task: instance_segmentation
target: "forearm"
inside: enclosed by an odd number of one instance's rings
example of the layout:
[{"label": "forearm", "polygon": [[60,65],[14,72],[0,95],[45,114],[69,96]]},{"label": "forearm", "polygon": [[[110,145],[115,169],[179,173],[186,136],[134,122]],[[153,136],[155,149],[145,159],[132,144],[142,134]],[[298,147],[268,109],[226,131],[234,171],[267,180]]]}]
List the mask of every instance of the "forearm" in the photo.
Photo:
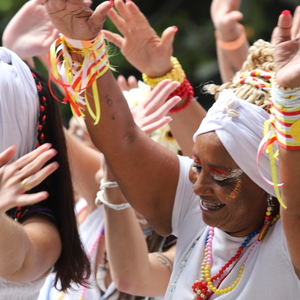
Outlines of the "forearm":
[{"label": "forearm", "polygon": [[10,218],[4,214],[0,214],[0,238],[2,242],[0,244],[0,253],[1,257],[0,264],[0,276],[2,277],[9,276],[15,273],[22,268],[25,261],[26,256],[30,248],[30,240],[27,234],[21,225]]},{"label": "forearm", "polygon": [[[105,237],[108,257],[110,269],[113,281],[120,290],[129,293],[137,294],[137,290],[132,290],[133,288],[137,289],[141,285],[148,279],[149,269],[148,250],[146,242],[134,211],[131,207],[123,210],[117,211],[109,207],[105,206]],[[104,198],[110,203],[116,204],[127,203],[118,187],[117,188],[105,189]]]},{"label": "forearm", "polygon": [[299,240],[300,232],[300,198],[299,194],[300,178],[299,179],[300,166],[298,162],[300,161],[300,151],[292,151],[280,148],[280,155],[279,159],[280,165],[280,179],[283,185],[281,189],[282,199],[284,203],[287,207],[286,209],[281,207],[280,213],[281,215],[283,227],[290,255],[296,272],[300,279],[300,260],[299,256],[300,238]]},{"label": "forearm", "polygon": [[[99,124],[94,125],[91,117],[87,112],[86,117],[86,122],[88,130],[95,145],[104,155],[116,179],[129,202],[148,219],[155,223],[159,230],[165,227],[162,232],[166,234],[170,234],[170,221],[173,201],[175,194],[178,172],[177,156],[152,140],[136,126],[134,122],[126,101],[118,86],[116,81],[111,72],[108,71],[97,80],[99,95],[101,106],[101,118]],[[148,182],[157,182],[157,175],[161,180],[159,185],[158,183],[155,191]]]},{"label": "forearm", "polygon": [[227,82],[231,81],[235,73],[240,70],[247,57],[248,53],[249,44],[246,38],[244,42],[239,45],[231,50],[227,50],[222,47],[222,43],[225,45],[235,41],[241,37],[242,32],[236,32],[235,31],[222,35],[216,32],[216,37],[217,41],[216,45],[217,49],[217,53],[219,69],[222,81],[223,82]]}]

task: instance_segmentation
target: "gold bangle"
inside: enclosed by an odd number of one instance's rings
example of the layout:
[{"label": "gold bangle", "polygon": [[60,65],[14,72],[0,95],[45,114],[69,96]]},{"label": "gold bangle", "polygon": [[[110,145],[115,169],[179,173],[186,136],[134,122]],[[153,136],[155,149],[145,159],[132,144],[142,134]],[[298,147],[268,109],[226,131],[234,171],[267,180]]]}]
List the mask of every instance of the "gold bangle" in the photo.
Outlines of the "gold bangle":
[{"label": "gold bangle", "polygon": [[218,46],[224,50],[231,51],[239,49],[245,42],[247,39],[244,26],[241,24],[237,24],[241,31],[241,34],[236,40],[228,42],[224,41],[219,38],[219,35],[217,29],[215,32],[216,42]]},{"label": "gold bangle", "polygon": [[173,66],[172,70],[163,76],[159,77],[152,78],[147,75],[148,74],[143,73],[142,76],[144,82],[152,87],[154,87],[161,81],[165,79],[170,79],[173,81],[177,81],[180,83],[182,83],[183,82],[185,77],[185,73],[182,68],[182,67],[179,62],[175,57],[171,57],[171,61],[173,65]]}]

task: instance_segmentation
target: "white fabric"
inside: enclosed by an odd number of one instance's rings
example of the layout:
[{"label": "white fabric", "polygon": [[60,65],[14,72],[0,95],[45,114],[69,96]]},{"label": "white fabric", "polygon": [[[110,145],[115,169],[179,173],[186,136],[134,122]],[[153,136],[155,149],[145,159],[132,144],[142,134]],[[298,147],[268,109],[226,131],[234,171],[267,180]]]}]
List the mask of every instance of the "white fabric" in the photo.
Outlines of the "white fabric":
[{"label": "white fabric", "polygon": [[12,145],[17,145],[17,152],[14,158],[14,160],[35,149],[37,142],[39,107],[39,103],[36,85],[29,68],[15,53],[3,47],[0,47],[0,153]]},{"label": "white fabric", "polygon": [[38,280],[26,283],[20,283],[8,281],[0,277],[0,300],[36,300],[39,294],[39,292],[43,285],[45,281],[45,278]]},{"label": "white fabric", "polygon": [[[172,223],[174,234],[178,236],[176,254],[173,271],[169,286],[164,299],[183,300],[193,299],[194,294],[191,287],[195,280],[199,279],[200,275],[200,270],[204,252],[204,244],[208,228],[203,222],[199,205],[200,197],[194,194],[192,185],[188,178],[188,173],[192,162],[191,158],[179,157],[180,163],[180,175],[175,202],[173,214]],[[227,300],[262,300],[271,299],[275,300],[288,299],[295,300],[300,298],[300,282],[295,273],[287,250],[283,231],[280,219],[269,231],[262,242],[255,248],[249,257],[242,277],[240,282],[234,290],[229,293],[221,295],[214,294],[210,299]],[[238,238],[232,237],[216,228],[212,246],[213,252],[213,261],[212,274],[214,275],[231,257],[236,251],[245,238]],[[219,288],[225,288],[231,286],[236,279],[241,265],[244,261],[254,240],[247,246],[247,251],[243,254],[241,259],[234,269]],[[200,238],[187,261],[185,266],[178,280],[176,288],[173,294],[170,293],[171,285],[177,277],[181,267],[181,263],[184,259],[192,244],[199,236]]]},{"label": "white fabric", "polygon": [[[92,213],[88,215],[83,223],[79,227],[79,232],[82,242],[87,253],[89,253],[91,247],[98,236],[104,225],[104,209],[103,205],[96,208]],[[59,298],[62,294],[53,287],[54,278],[54,274],[48,275],[48,277],[40,293],[38,300],[57,300],[58,298],[64,300],[79,300],[82,292],[82,287],[78,287],[75,285],[73,285],[74,290],[70,290],[65,294],[63,298]],[[94,274],[95,274],[94,269],[96,263],[97,247],[96,247],[90,260],[92,268],[92,274],[89,280],[90,288],[86,289],[84,299],[89,300],[97,300],[101,298],[99,289],[97,286]],[[76,204],[76,209],[77,211],[81,210],[85,201],[82,197]]]},{"label": "white fabric", "polygon": [[[276,197],[274,188],[263,180],[259,172],[256,159],[259,145],[264,136],[264,122],[269,118],[269,114],[261,108],[255,105],[238,98],[231,90],[223,90],[220,94],[218,99],[209,110],[195,134],[194,141],[198,135],[212,131],[215,131],[224,146],[230,155],[239,166],[247,175],[253,181],[259,186],[270,194]],[[259,163],[259,167],[263,176],[268,180],[272,182],[269,156],[264,152],[261,157]]]}]

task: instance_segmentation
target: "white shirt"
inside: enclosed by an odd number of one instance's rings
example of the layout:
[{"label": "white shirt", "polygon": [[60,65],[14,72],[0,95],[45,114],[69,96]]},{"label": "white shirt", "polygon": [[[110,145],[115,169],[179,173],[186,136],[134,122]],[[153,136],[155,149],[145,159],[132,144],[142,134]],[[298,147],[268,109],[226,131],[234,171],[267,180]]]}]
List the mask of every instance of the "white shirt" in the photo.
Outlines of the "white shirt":
[{"label": "white shirt", "polygon": [[[171,299],[176,300],[191,300],[195,295],[191,287],[194,282],[200,278],[201,265],[204,254],[204,245],[208,228],[202,220],[202,215],[199,204],[200,198],[193,193],[193,187],[188,178],[188,174],[192,161],[191,159],[184,157],[179,157],[180,163],[180,175],[172,218],[173,234],[178,236],[176,253],[173,271],[165,298],[167,300]],[[215,294],[209,299],[228,300],[264,300],[268,299],[277,300],[287,299],[292,300],[300,299],[300,282],[294,271],[287,249],[284,235],[282,227],[281,220],[278,220],[275,225],[271,228],[263,240],[254,249],[249,256],[241,279],[237,286],[231,292],[219,295]],[[215,233],[212,245],[213,253],[212,276],[216,274],[220,269],[236,252],[238,248],[245,239],[245,237],[239,238],[230,236],[221,230],[215,229]],[[239,273],[240,267],[244,262],[250,250],[256,239],[253,238],[244,251],[239,261],[232,271],[222,283],[218,289],[230,287],[237,278]],[[176,281],[176,286],[173,292],[171,292],[174,281]],[[191,248],[194,242],[198,237],[199,239],[195,246]],[[184,268],[181,263],[187,259]],[[189,258],[186,256],[190,252]]]}]

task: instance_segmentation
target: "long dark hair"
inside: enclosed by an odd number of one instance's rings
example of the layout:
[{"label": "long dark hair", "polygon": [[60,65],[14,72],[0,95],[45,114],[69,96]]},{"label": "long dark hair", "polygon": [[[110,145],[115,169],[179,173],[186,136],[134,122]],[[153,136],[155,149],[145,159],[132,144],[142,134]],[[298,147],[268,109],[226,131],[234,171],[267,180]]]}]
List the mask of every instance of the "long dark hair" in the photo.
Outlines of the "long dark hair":
[{"label": "long dark hair", "polygon": [[[57,101],[51,94],[46,78],[35,70],[31,70],[36,83],[40,101],[41,113],[39,120],[38,137],[38,142],[42,144],[47,142],[52,144],[53,148],[57,150],[57,154],[54,159],[59,163],[60,167],[51,175],[46,180],[46,188],[50,195],[48,202],[54,212],[56,221],[55,222],[60,234],[62,243],[62,251],[58,260],[55,264],[53,270],[56,274],[54,285],[60,290],[64,291],[71,287],[71,283],[86,285],[91,272],[89,260],[84,250],[79,236],[74,209],[74,197],[67,151],[66,141],[63,131],[63,127]],[[59,280],[61,287],[56,286]]]}]

